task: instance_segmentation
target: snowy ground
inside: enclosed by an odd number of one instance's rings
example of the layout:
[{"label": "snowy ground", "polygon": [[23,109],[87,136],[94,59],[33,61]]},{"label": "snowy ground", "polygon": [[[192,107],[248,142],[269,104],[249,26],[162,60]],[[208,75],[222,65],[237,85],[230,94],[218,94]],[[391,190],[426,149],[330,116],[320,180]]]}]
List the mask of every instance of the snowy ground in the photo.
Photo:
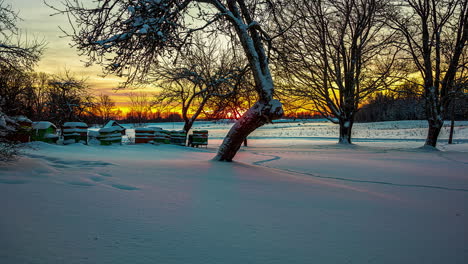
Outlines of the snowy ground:
[{"label": "snowy ground", "polygon": [[[468,263],[468,124],[460,122],[454,134],[458,144],[448,145],[442,140],[438,151],[420,149],[425,135],[425,122],[404,121],[362,124],[356,124],[355,145],[347,147],[336,145],[336,127],[327,123],[276,123],[257,130],[250,140],[250,146],[241,150],[233,163],[210,162],[229,126],[202,122],[196,127],[210,130],[210,144],[206,150],[167,145],[143,145],[99,146],[38,144],[16,163],[0,165],[0,194],[2,215],[0,219],[0,263],[110,263],[332,263]],[[180,129],[180,124],[158,124],[166,129]]]}]

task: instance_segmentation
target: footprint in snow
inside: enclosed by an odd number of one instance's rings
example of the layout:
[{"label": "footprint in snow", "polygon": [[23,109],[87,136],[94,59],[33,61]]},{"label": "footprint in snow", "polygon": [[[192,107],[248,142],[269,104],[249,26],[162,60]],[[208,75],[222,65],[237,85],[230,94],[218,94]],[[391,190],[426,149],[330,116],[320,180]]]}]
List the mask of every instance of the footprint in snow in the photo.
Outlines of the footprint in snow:
[{"label": "footprint in snow", "polygon": [[63,168],[69,168],[71,167],[66,165],[60,164],[51,164],[51,166],[55,168],[60,168],[58,169]]},{"label": "footprint in snow", "polygon": [[90,179],[95,182],[99,182],[104,181],[104,179],[98,176],[91,176]]},{"label": "footprint in snow", "polygon": [[103,173],[98,173],[98,175],[106,177],[111,177],[113,176],[109,173],[101,172]]},{"label": "footprint in snow", "polygon": [[64,182],[70,185],[81,186],[87,187],[96,186],[93,184],[88,182],[80,181],[67,181],[69,182]]},{"label": "footprint in snow", "polygon": [[129,190],[127,191],[134,190],[139,190],[139,188],[132,186],[120,184],[112,184],[111,186],[118,189],[123,190]]}]

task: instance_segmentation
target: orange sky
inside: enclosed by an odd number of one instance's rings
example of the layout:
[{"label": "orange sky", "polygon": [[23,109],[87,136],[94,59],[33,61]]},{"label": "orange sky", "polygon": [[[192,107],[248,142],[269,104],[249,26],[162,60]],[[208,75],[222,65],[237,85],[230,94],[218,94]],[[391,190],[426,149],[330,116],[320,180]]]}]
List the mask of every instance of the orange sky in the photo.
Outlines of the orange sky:
[{"label": "orange sky", "polygon": [[[110,96],[116,102],[116,106],[126,113],[129,102],[128,93],[142,91],[148,93],[152,93],[156,92],[155,88],[141,89],[135,90],[129,89],[117,91],[114,90],[123,79],[113,76],[102,77],[102,71],[100,66],[95,65],[88,67],[84,67],[86,58],[78,56],[76,49],[70,46],[71,39],[64,37],[64,33],[60,30],[59,26],[65,30],[70,30],[69,23],[65,15],[57,15],[51,16],[55,11],[44,4],[42,0],[4,0],[6,4],[11,4],[13,10],[18,11],[19,16],[22,20],[18,22],[18,26],[28,38],[36,38],[40,40],[44,40],[47,44],[46,49],[42,57],[35,70],[39,72],[45,72],[51,74],[59,74],[68,71],[78,78],[86,78],[93,95],[97,96],[102,93]],[[51,6],[61,7],[61,0],[46,0]],[[91,2],[95,0],[79,0],[83,2]]]}]

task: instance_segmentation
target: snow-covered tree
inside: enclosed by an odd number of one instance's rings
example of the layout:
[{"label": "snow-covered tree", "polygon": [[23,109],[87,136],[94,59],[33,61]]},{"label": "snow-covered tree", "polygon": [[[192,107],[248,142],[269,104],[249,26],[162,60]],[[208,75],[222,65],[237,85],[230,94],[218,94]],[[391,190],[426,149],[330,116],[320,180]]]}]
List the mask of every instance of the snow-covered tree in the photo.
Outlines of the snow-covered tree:
[{"label": "snow-covered tree", "polygon": [[4,113],[3,113],[1,105],[2,106],[6,100],[0,96],[0,161],[9,161],[15,158],[18,153],[19,146],[15,142],[10,139],[10,136],[16,132],[18,125],[16,121]]},{"label": "snow-covered tree", "polygon": [[425,146],[436,146],[438,137],[443,124],[443,120],[451,101],[462,93],[462,86],[456,85],[455,81],[459,76],[462,69],[466,68],[468,62],[465,58],[466,48],[468,37],[468,1],[464,0],[402,0],[395,3],[400,7],[391,17],[394,27],[401,32],[405,40],[403,44],[409,60],[420,75],[423,81],[422,86],[424,91],[423,96],[425,103],[426,116],[429,126]]},{"label": "snow-covered tree", "polygon": [[282,9],[285,3],[273,0],[265,1],[255,0],[251,1],[239,0],[132,0],[128,1],[112,0],[103,0],[90,3],[83,3],[79,0],[65,0],[63,10],[56,9],[61,13],[66,13],[72,22],[73,30],[69,34],[81,54],[89,56],[89,63],[99,63],[105,67],[106,72],[126,76],[129,82],[145,78],[151,66],[157,65],[159,56],[175,54],[183,47],[190,44],[192,34],[197,31],[210,32],[214,37],[219,33],[226,33],[230,41],[240,43],[247,59],[255,82],[255,89],[259,99],[238,121],[228,133],[219,149],[216,160],[231,161],[247,136],[257,128],[281,116],[283,112],[281,103],[274,98],[274,86],[269,66],[269,50],[265,47],[269,47],[274,36],[270,33],[283,31],[282,25],[275,23],[277,11]]}]

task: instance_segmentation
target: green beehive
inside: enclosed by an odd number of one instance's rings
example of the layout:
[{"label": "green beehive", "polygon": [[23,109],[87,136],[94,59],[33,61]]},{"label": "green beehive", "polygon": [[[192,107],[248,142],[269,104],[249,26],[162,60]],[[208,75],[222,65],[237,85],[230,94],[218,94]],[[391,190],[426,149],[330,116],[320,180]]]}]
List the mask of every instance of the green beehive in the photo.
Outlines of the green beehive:
[{"label": "green beehive", "polygon": [[87,133],[88,127],[86,123],[80,122],[67,122],[63,124],[63,128],[62,132],[64,139],[64,144],[68,144],[79,143],[87,144]]},{"label": "green beehive", "polygon": [[203,146],[207,146],[208,144],[208,131],[206,130],[194,130],[192,135],[189,136],[189,146],[194,147]]},{"label": "green beehive", "polygon": [[154,134],[154,141],[155,143],[170,144],[170,140],[171,136],[169,131],[163,130],[156,130]]},{"label": "green beehive", "polygon": [[100,141],[100,145],[104,145],[121,144],[122,142],[122,138],[121,129],[118,127],[105,127],[107,128],[102,128],[99,130],[99,134],[96,138]]},{"label": "green beehive", "polygon": [[183,130],[179,131],[170,131],[170,142],[171,144],[185,146],[186,144],[186,136],[187,138],[185,131],[181,131]]},{"label": "green beehive", "polygon": [[46,121],[41,121],[37,122],[33,122],[32,127],[32,133],[31,137],[32,141],[40,141],[50,143],[56,143],[58,139],[57,130],[56,126],[50,122]]}]

